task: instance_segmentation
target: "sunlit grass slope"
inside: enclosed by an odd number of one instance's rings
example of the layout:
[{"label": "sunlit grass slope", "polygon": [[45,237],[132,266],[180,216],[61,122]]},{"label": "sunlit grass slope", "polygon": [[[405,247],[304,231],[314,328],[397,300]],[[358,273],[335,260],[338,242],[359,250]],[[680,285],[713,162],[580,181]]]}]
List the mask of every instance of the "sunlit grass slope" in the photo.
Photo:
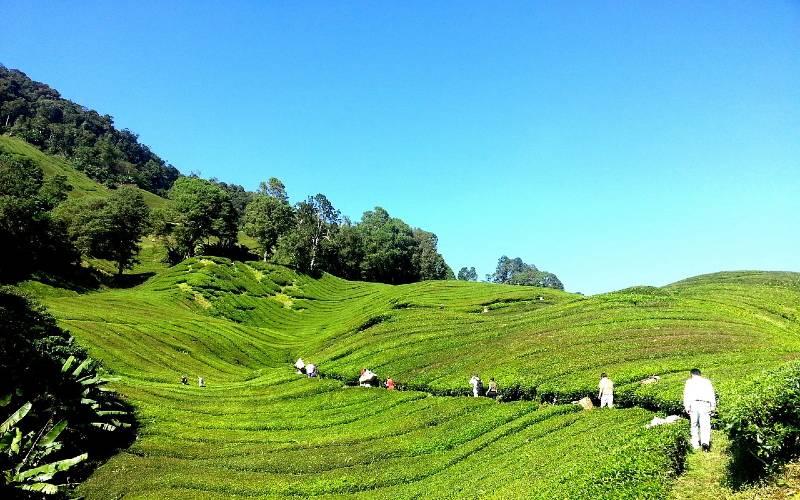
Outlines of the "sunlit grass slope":
[{"label": "sunlit grass slope", "polygon": [[[663,288],[637,288],[589,298],[552,290],[460,282],[429,282],[399,286],[344,281],[327,275],[318,280],[262,263],[235,263],[219,258],[197,258],[168,269],[136,288],[83,294],[52,293],[44,300],[63,326],[122,377],[117,388],[135,405],[143,427],[135,444],[96,471],[80,490],[89,498],[186,498],[348,495],[394,498],[477,496],[512,498],[663,497],[681,460],[681,435],[688,434],[685,424],[652,430],[643,429],[653,413],[642,409],[579,412],[575,406],[522,401],[499,404],[489,400],[429,395],[466,393],[470,373],[496,377],[508,397],[556,397],[561,401],[594,392],[598,371],[608,371],[622,387],[622,402],[676,406],[687,369],[696,364],[708,372],[724,396],[736,390],[737,381],[794,357],[800,342],[797,319],[800,290],[796,274],[742,273],[702,277]],[[417,390],[397,392],[346,387],[336,379],[308,380],[295,377],[289,365],[299,355],[318,364],[324,375],[352,381],[363,366]],[[657,384],[642,386],[636,381],[652,373],[663,376]],[[177,384],[183,373],[191,376],[191,387]],[[196,388],[196,376],[206,377],[207,388]]]},{"label": "sunlit grass slope", "polygon": [[[22,156],[30,159],[42,169],[46,178],[58,175],[65,176],[69,185],[73,188],[69,195],[70,197],[77,198],[86,196],[107,197],[110,193],[109,189],[86,176],[83,172],[76,170],[69,161],[64,158],[47,154],[34,147],[21,139],[8,136],[0,135],[0,151]],[[155,194],[136,188],[143,196],[147,205],[153,208],[161,206],[165,203],[164,199]]]}]

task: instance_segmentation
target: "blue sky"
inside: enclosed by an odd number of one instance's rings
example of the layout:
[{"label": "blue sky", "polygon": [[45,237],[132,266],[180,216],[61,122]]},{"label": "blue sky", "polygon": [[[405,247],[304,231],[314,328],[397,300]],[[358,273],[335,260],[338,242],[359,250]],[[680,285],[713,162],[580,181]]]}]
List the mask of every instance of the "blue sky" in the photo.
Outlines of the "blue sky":
[{"label": "blue sky", "polygon": [[557,274],[571,291],[597,293],[639,284],[660,285],[701,273],[735,269],[800,270],[800,3],[792,1],[712,2],[310,2],[3,2],[0,61],[56,88],[66,97],[111,116],[184,173],[194,171],[255,189],[259,181],[275,175],[284,181],[294,202],[321,191],[352,220],[378,204],[408,223],[439,234],[441,251],[454,270],[474,265],[481,276],[492,271],[500,254],[517,257]]}]

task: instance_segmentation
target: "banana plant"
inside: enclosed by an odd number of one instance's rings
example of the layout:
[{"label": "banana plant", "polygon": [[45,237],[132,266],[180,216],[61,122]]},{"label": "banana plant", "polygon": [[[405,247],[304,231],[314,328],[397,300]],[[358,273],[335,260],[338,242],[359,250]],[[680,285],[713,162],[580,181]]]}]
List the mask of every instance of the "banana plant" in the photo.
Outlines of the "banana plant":
[{"label": "banana plant", "polygon": [[86,453],[67,459],[44,463],[50,454],[61,449],[61,444],[56,440],[67,426],[67,422],[63,420],[52,426],[48,424],[37,433],[23,434],[19,424],[32,408],[32,404],[28,402],[23,405],[0,425],[0,461],[3,465],[0,478],[2,486],[17,488],[22,490],[44,494],[55,494],[62,490],[62,486],[52,483],[54,476],[69,469],[88,458]]},{"label": "banana plant", "polygon": [[125,409],[112,397],[113,391],[104,386],[119,379],[102,376],[93,367],[93,360],[87,357],[73,369],[77,359],[71,355],[62,365],[61,371],[82,386],[81,403],[89,408],[96,419],[89,424],[105,431],[114,431],[120,428],[130,428],[131,424],[124,421],[130,416],[130,412]]}]

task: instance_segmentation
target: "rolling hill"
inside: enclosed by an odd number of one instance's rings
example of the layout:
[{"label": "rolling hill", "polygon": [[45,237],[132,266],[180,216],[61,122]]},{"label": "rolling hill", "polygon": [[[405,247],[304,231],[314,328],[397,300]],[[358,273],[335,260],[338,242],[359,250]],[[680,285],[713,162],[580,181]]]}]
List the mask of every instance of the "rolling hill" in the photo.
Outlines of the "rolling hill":
[{"label": "rolling hill", "polygon": [[[687,369],[698,364],[718,386],[721,412],[746,379],[796,358],[800,344],[800,275],[791,273],[725,273],[695,278],[661,288],[640,287],[588,298],[547,289],[445,281],[396,286],[346,281],[327,275],[317,280],[277,266],[199,257],[162,271],[138,287],[83,294],[31,284],[62,325],[121,378],[116,387],[136,408],[142,427],[138,441],[97,470],[79,490],[88,498],[185,498],[310,496],[395,498],[436,497],[573,498],[600,497],[663,498],[682,467],[688,431],[685,423],[648,430],[643,427],[658,410],[675,410]],[[599,371],[607,371],[618,384],[619,409],[587,412],[565,402],[593,393]],[[468,394],[467,380],[473,371],[497,379],[506,402],[452,396]],[[395,378],[402,392],[352,387],[361,366]],[[322,380],[295,376],[291,364],[298,355],[319,365]],[[179,385],[181,374],[206,378],[208,388]],[[660,382],[643,386],[638,380],[659,374]]]}]

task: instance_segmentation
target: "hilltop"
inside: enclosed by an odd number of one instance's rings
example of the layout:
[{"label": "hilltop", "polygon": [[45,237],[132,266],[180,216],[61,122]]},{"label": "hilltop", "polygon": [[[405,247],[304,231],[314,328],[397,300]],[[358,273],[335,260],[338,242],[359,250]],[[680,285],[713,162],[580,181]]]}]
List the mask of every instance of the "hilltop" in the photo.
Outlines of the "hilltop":
[{"label": "hilltop", "polygon": [[[341,280],[330,275],[314,278],[271,264],[202,257],[165,269],[138,287],[83,294],[31,284],[62,325],[121,378],[117,388],[137,409],[142,426],[138,442],[97,470],[80,490],[89,498],[126,495],[138,498],[354,494],[388,498],[471,496],[546,498],[555,494],[568,497],[664,497],[683,466],[686,425],[644,430],[655,409],[675,410],[687,368],[699,364],[718,385],[722,413],[745,381],[797,357],[799,341],[797,273],[728,273],[699,277],[662,288],[640,287],[589,298],[549,289],[447,281],[394,286]],[[581,412],[576,405],[558,404],[593,392],[599,370],[607,371],[618,381],[620,410]],[[468,393],[467,379],[472,372],[496,377],[508,403],[499,404],[484,399],[441,397]],[[407,390],[396,392],[348,387],[362,366],[394,379]],[[290,363],[298,356],[318,364],[325,379],[311,380],[295,376]],[[206,377],[208,388],[179,386],[177,380],[183,374]],[[640,378],[660,374],[659,383],[642,386]],[[493,470],[488,476],[474,470]]]}]

